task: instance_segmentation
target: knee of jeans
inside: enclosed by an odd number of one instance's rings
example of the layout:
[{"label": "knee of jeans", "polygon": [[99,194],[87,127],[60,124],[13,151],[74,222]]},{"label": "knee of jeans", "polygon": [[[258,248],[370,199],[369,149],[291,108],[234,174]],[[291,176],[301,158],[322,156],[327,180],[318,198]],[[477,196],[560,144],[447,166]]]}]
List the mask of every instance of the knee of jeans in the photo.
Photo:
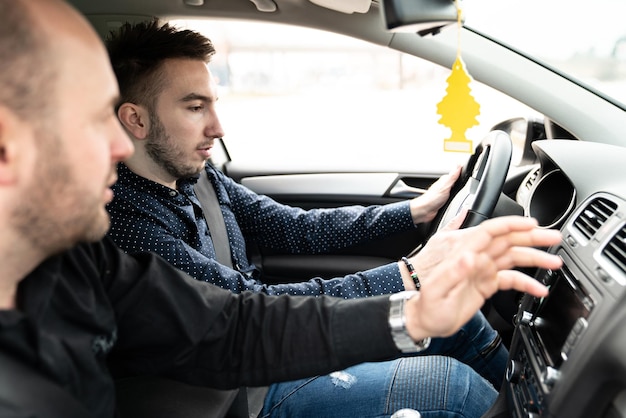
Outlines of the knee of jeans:
[{"label": "knee of jeans", "polygon": [[402,408],[412,408],[421,412],[423,416],[462,417],[479,417],[488,410],[495,400],[497,393],[491,384],[478,374],[470,367],[461,362],[451,358],[442,356],[427,356],[401,359],[389,398],[389,406],[392,411]]},{"label": "knee of jeans", "polygon": [[282,413],[283,408],[288,411],[291,406],[290,400],[304,388],[317,380],[319,376],[298,380],[272,384],[269,388],[265,396],[264,403],[261,411],[258,416],[258,418],[267,418],[277,416],[289,416],[289,413]]},{"label": "knee of jeans", "polygon": [[464,417],[481,417],[493,404],[497,397],[498,393],[490,382],[468,366],[460,362],[452,360],[450,376],[451,383],[450,386],[449,408],[456,411]]}]

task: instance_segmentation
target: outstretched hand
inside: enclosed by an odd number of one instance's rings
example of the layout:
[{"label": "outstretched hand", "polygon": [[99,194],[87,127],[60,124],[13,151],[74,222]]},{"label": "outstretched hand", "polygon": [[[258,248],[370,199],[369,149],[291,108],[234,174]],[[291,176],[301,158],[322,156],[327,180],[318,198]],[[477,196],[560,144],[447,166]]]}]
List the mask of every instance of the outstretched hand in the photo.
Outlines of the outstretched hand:
[{"label": "outstretched hand", "polygon": [[447,174],[442,176],[430,186],[428,190],[422,195],[411,200],[410,205],[410,209],[414,224],[424,223],[432,221],[436,216],[440,208],[445,204],[449,197],[451,189],[460,175],[462,166],[459,167]]},{"label": "outstretched hand", "polygon": [[561,240],[560,231],[537,228],[536,220],[517,216],[509,216],[488,220],[475,227],[454,231],[445,231],[452,237],[441,241],[439,249],[445,250],[437,265],[433,265],[428,274],[421,277],[422,288],[418,296],[409,300],[406,307],[407,329],[412,338],[417,340],[430,336],[448,336],[453,334],[477,312],[486,300],[499,290],[513,289],[540,297],[547,295],[547,288],[534,279],[518,271],[509,270],[516,266],[556,269],[560,268],[562,261],[560,257],[532,247],[546,247],[558,244]]},{"label": "outstretched hand", "polygon": [[[530,224],[536,227],[536,221],[529,218],[514,217],[514,216],[498,218],[507,220],[495,222],[495,226],[491,226],[494,222],[486,221],[487,226],[480,225],[476,227],[458,230],[466,215],[466,212],[462,212],[454,218],[442,229],[432,236],[423,248],[410,259],[420,278],[425,278],[432,274],[433,269],[449,258],[454,254],[459,254],[465,250],[478,248],[479,246],[484,245],[489,254],[494,256],[497,268],[501,270],[516,267],[533,267],[532,260],[523,257],[531,248],[515,248],[518,253],[518,262],[524,264],[511,264],[511,254],[507,252],[499,252],[500,247],[509,248],[509,239],[514,236],[498,234],[510,226],[515,229],[520,222],[525,225]],[[524,238],[528,231],[519,231],[524,237],[517,238],[527,240],[514,245],[526,247],[553,245],[531,244],[533,237]],[[486,235],[482,232],[492,233],[493,228],[502,228],[493,233],[497,235]],[[561,236],[555,230],[549,233]],[[515,224],[511,224],[511,220],[515,220]],[[532,250],[531,255],[536,253]],[[546,231],[541,229],[537,231]]]}]

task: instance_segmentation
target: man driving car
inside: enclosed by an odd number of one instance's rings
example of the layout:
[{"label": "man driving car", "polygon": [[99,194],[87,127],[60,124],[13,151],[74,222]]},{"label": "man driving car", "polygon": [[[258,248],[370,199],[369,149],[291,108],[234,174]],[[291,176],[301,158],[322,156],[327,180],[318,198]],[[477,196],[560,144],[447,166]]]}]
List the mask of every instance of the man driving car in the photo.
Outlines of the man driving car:
[{"label": "man driving car", "polygon": [[[422,278],[422,291],[398,302],[385,296],[355,300],[321,297],[272,296],[248,293],[238,295],[192,279],[152,253],[126,255],[104,236],[110,224],[104,205],[112,199],[116,164],[132,155],[133,148],[113,111],[120,93],[104,47],[86,20],[61,0],[0,0],[0,229],[0,355],[5,363],[0,374],[0,410],[3,415],[58,417],[77,416],[114,417],[116,405],[112,376],[165,376],[191,384],[223,388],[265,384],[323,374],[366,361],[377,361],[402,355],[392,335],[418,342],[430,337],[451,335],[474,315],[484,301],[499,289],[513,288],[540,296],[547,294],[544,286],[519,272],[508,270],[517,264],[558,269],[561,259],[530,247],[558,244],[559,232],[539,230],[531,219],[499,218],[464,232],[464,246]],[[397,307],[403,319],[398,327],[390,328],[390,307]],[[308,333],[300,332],[305,323]]]},{"label": "man driving car", "polygon": [[[408,260],[328,280],[313,278],[304,282],[265,284],[263,275],[248,258],[246,250],[249,243],[293,254],[326,253],[414,228],[416,224],[431,221],[448,198],[451,187],[459,175],[459,168],[438,180],[423,196],[408,201],[379,206],[305,210],[280,204],[233,181],[208,163],[215,139],[225,135],[216,111],[217,88],[208,64],[215,51],[211,41],[198,32],[179,29],[155,20],[125,25],[107,38],[107,48],[122,92],[117,114],[135,146],[135,153],[118,166],[119,180],[113,188],[116,196],[107,207],[111,215],[110,237],[126,252],[153,251],[196,279],[214,284],[237,293],[248,290],[273,295],[326,295],[347,298],[365,297],[416,289],[407,267],[415,270],[416,277],[423,277],[446,257],[457,233],[437,234],[421,253]],[[415,387],[391,383],[417,378],[421,374],[438,375],[437,368],[450,369],[446,359],[432,358],[373,363],[356,366],[342,372],[358,381],[370,381],[370,386],[357,385],[347,394],[331,375],[273,385],[265,399],[264,414],[287,416],[300,406],[298,416],[305,416],[301,406],[315,402],[317,414],[325,405],[329,410],[324,416],[344,416],[357,405],[366,405],[369,414],[386,413],[384,401],[391,394],[408,397],[417,393]],[[472,389],[464,385],[450,385],[451,399],[464,400],[469,410],[481,411],[492,402],[503,378],[508,354],[497,333],[479,312],[452,337],[434,340],[421,354],[450,356],[467,364],[493,385],[495,389],[479,380],[465,378],[466,370],[453,368],[448,378],[452,382],[467,380]],[[199,201],[198,184],[200,174],[206,175],[208,187],[212,187],[213,213],[206,213],[207,208]],[[428,396],[416,396],[417,399],[434,401],[405,405],[425,413],[444,409],[442,400]],[[226,234],[220,238],[206,220],[216,215],[222,216]],[[425,393],[436,393],[440,381],[425,381],[418,387]],[[227,251],[223,259],[217,259],[222,246]]]}]

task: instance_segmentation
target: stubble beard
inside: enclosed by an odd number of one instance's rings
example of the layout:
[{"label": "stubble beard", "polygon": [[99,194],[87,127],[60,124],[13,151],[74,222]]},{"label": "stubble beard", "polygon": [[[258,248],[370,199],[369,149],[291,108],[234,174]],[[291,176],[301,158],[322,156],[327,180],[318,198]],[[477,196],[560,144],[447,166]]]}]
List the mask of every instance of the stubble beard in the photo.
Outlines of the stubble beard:
[{"label": "stubble beard", "polygon": [[39,135],[41,147],[38,153],[33,183],[27,189],[28,196],[23,203],[13,211],[12,220],[20,234],[44,254],[49,255],[69,248],[81,241],[93,242],[102,239],[110,225],[110,219],[102,201],[95,198],[102,195],[92,190],[81,190],[74,181],[70,165],[64,159],[65,154],[61,140],[52,134]]},{"label": "stubble beard", "polygon": [[188,178],[197,175],[202,169],[185,163],[186,158],[183,151],[178,148],[176,143],[171,139],[158,115],[154,112],[150,112],[151,127],[146,140],[145,148],[148,155],[154,162],[171,176],[176,179]]}]

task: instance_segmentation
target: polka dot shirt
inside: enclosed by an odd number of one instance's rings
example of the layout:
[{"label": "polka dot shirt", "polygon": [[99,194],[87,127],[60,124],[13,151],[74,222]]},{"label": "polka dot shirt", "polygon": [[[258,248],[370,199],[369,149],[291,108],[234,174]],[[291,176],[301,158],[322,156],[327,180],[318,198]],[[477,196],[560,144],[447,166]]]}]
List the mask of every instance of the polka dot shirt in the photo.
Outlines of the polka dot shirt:
[{"label": "polka dot shirt", "polygon": [[379,206],[352,206],[330,209],[305,210],[280,204],[266,196],[258,195],[229,178],[208,164],[207,173],[215,189],[224,218],[231,250],[234,269],[215,262],[215,250],[200,204],[193,190],[197,178],[179,180],[176,191],[139,176],[120,163],[118,167],[119,180],[114,187],[115,198],[107,207],[111,216],[110,237],[125,251],[130,253],[146,251],[155,252],[196,279],[209,282],[237,293],[248,290],[270,294],[315,295],[328,295],[346,298],[353,298],[397,292],[403,290],[400,273],[395,263],[333,279],[314,278],[306,282],[271,285],[263,284],[263,278],[247,258],[246,242],[294,254],[312,254],[328,252],[382,237],[414,227],[408,201]]}]

